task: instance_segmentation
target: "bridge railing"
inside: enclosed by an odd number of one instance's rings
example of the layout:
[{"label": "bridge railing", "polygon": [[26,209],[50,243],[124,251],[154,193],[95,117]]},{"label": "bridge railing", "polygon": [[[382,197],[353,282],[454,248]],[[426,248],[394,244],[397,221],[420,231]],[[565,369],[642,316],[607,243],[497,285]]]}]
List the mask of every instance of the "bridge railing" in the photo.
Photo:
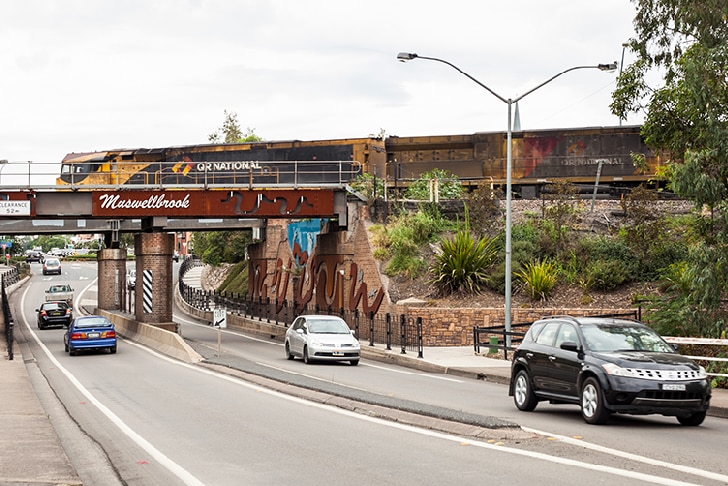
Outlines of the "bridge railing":
[{"label": "bridge railing", "polygon": [[360,162],[347,160],[329,161],[200,161],[190,162],[168,161],[147,162],[135,161],[122,161],[111,163],[99,163],[79,160],[61,163],[49,163],[25,161],[0,164],[0,176],[5,190],[33,190],[37,191],[58,190],[117,190],[130,187],[149,190],[170,189],[255,189],[259,188],[274,189],[325,188],[340,190],[362,173]]}]

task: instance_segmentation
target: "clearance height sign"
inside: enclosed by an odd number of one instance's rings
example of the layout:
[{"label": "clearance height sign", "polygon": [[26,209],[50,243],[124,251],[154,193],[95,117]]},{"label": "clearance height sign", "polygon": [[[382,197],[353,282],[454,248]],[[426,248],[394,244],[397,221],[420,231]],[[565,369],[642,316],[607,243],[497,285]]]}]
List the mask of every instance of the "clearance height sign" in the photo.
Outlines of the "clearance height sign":
[{"label": "clearance height sign", "polygon": [[307,190],[220,190],[196,191],[174,190],[142,191],[131,190],[119,191],[93,191],[93,217],[134,218],[157,216],[180,217],[286,218],[301,218],[334,216],[334,190]]}]

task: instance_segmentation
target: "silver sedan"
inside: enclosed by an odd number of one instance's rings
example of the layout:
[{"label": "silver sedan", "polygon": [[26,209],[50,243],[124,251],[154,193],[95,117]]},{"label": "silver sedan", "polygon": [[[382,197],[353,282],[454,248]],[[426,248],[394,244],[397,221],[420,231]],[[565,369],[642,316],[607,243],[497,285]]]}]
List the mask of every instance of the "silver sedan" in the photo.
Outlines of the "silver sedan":
[{"label": "silver sedan", "polygon": [[287,330],[285,340],[285,351],[287,359],[291,360],[295,357],[301,357],[307,364],[313,361],[349,361],[351,365],[358,365],[360,357],[360,344],[354,335],[354,331],[350,329],[345,321],[337,316],[319,315],[304,315],[298,317]]}]

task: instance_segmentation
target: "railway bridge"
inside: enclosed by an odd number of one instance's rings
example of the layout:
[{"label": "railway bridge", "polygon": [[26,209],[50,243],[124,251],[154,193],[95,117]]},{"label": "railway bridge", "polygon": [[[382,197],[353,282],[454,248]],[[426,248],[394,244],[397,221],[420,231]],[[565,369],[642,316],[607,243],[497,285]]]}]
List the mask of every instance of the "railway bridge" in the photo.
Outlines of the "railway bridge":
[{"label": "railway bridge", "polygon": [[60,191],[56,188],[0,187],[0,233],[16,235],[27,234],[104,234],[105,248],[98,253],[98,308],[105,310],[120,310],[123,299],[121,293],[125,292],[126,250],[119,248],[120,233],[134,233],[137,283],[135,297],[135,319],[140,322],[165,327],[172,325],[174,235],[175,231],[257,228],[259,239],[264,239],[268,219],[336,218],[341,226],[347,225],[346,191],[343,184],[324,187],[289,188],[177,187],[164,187],[141,185],[116,187],[80,188]]}]

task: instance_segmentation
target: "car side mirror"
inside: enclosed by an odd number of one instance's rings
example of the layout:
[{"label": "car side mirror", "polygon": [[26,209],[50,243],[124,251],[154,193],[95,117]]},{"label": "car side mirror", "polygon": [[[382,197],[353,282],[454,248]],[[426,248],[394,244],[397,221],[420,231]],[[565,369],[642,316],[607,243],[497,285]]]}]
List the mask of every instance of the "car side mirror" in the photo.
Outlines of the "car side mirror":
[{"label": "car side mirror", "polygon": [[297,333],[302,335],[304,334],[304,330],[301,328],[300,328],[296,329],[296,331]]},{"label": "car side mirror", "polygon": [[569,351],[577,352],[579,351],[579,347],[578,343],[570,341],[566,341],[562,343],[561,342],[560,348]]}]

